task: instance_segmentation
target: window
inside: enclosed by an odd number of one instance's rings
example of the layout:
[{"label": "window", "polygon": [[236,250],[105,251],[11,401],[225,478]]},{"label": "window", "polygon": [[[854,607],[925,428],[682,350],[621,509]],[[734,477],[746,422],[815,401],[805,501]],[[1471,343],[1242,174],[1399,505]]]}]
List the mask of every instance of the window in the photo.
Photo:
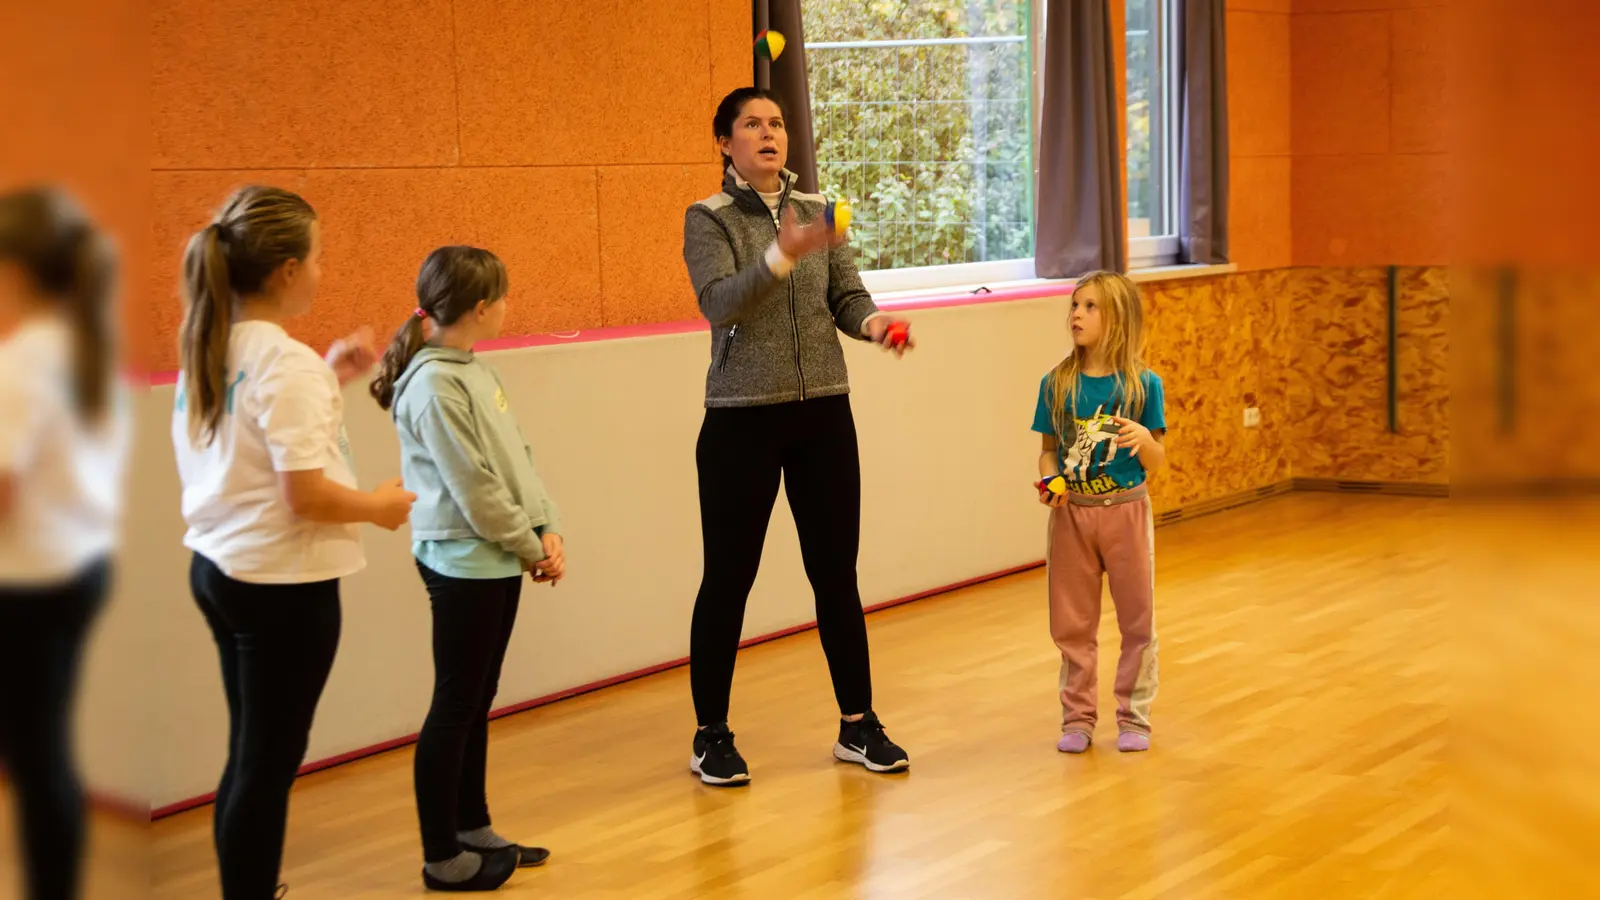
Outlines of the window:
[{"label": "window", "polygon": [[1128,226],[1130,269],[1175,263],[1179,252],[1177,230],[1180,131],[1178,109],[1178,35],[1172,0],[1126,0],[1127,105],[1126,109]]},{"label": "window", "polygon": [[1029,37],[1030,0],[807,0],[802,4],[820,187],[827,196],[847,199],[853,208],[851,246],[872,290],[904,290],[1033,277],[1033,68]]}]

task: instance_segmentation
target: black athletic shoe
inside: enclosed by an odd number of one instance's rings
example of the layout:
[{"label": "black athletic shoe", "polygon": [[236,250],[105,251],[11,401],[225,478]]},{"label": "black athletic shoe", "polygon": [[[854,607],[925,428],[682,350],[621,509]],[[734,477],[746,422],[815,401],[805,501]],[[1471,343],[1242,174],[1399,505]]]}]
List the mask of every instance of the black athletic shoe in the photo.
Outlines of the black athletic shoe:
[{"label": "black athletic shoe", "polygon": [[690,767],[691,771],[699,776],[705,784],[718,786],[732,786],[748,784],[750,778],[747,765],[734,746],[733,735],[726,723],[719,723],[697,731],[694,739]]},{"label": "black athletic shoe", "polygon": [[869,712],[860,720],[855,722],[841,721],[839,738],[834,748],[834,755],[837,760],[861,764],[873,772],[894,772],[907,769],[910,765],[908,754],[887,738],[884,727],[875,713]]},{"label": "black athletic shoe", "polygon": [[429,890],[445,892],[486,892],[496,890],[507,882],[518,866],[518,854],[513,846],[481,853],[482,861],[480,869],[472,878],[459,882],[445,882],[434,877],[424,869],[422,873],[425,886]]}]

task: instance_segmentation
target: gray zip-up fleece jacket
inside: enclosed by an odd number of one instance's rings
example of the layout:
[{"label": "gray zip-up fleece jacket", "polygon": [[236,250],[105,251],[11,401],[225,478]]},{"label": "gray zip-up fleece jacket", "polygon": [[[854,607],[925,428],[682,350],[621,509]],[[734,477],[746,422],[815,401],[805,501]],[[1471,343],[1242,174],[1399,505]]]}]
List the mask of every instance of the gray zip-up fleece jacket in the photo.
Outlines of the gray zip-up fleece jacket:
[{"label": "gray zip-up fleece jacket", "polygon": [[[860,279],[847,244],[801,259],[784,278],[774,275],[766,254],[778,237],[773,215],[759,194],[729,167],[720,193],[687,208],[684,230],[684,257],[700,310],[712,326],[711,359],[707,380],[706,407],[735,407],[768,405],[848,393],[849,385],[839,331],[861,340],[863,322],[878,311]],[[794,190],[797,175],[785,169],[778,213],[792,205],[802,225],[824,215],[827,198]]]},{"label": "gray zip-up fleece jacket", "polygon": [[468,351],[424,346],[397,381],[392,409],[402,450],[402,478],[407,489],[418,495],[409,517],[413,538],[419,541],[476,538],[493,542],[529,563],[545,559],[541,534],[560,532],[558,512],[534,466],[531,450],[524,438],[495,371]]}]

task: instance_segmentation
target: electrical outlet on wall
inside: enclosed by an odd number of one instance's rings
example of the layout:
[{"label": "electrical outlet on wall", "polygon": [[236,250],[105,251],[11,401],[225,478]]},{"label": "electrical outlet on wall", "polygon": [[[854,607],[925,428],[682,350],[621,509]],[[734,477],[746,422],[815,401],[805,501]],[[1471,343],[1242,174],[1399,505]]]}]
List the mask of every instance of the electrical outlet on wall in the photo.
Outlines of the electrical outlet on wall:
[{"label": "electrical outlet on wall", "polygon": [[1261,419],[1260,408],[1251,406],[1244,409],[1243,418],[1244,427],[1249,428],[1259,427]]}]

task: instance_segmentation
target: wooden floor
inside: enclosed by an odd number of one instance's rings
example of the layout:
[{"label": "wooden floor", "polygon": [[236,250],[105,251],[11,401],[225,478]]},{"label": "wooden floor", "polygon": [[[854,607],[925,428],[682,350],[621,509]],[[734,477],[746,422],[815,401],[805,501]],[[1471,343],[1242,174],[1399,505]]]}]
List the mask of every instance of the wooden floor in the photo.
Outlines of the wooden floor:
[{"label": "wooden floor", "polygon": [[[1162,654],[1152,753],[1116,753],[1109,676],[1118,642],[1109,603],[1101,634],[1103,711],[1098,745],[1081,758],[1058,754],[1057,655],[1048,635],[1043,575],[1040,570],[870,616],[878,711],[915,763],[908,776],[883,777],[831,761],[836,722],[822,656],[813,632],[753,648],[740,657],[731,722],[754,775],[749,790],[709,790],[687,772],[692,715],[686,670],[677,670],[497,721],[492,727],[490,798],[500,831],[553,849],[549,867],[517,874],[506,890],[530,896],[601,898],[866,898],[1445,897],[1447,851],[1445,609],[1447,500],[1296,493],[1158,531],[1157,619]],[[421,894],[409,748],[303,778],[294,795],[284,868],[292,900],[398,897]],[[208,807],[155,823],[152,838],[154,895],[172,900],[217,896]]]},{"label": "wooden floor", "polygon": [[[86,861],[82,895],[84,900],[146,900],[151,897],[151,859],[150,826],[118,815],[95,813],[90,818],[86,840]],[[11,796],[4,785],[0,783],[0,900],[19,900],[24,897],[21,872],[18,864],[17,839]]]}]

